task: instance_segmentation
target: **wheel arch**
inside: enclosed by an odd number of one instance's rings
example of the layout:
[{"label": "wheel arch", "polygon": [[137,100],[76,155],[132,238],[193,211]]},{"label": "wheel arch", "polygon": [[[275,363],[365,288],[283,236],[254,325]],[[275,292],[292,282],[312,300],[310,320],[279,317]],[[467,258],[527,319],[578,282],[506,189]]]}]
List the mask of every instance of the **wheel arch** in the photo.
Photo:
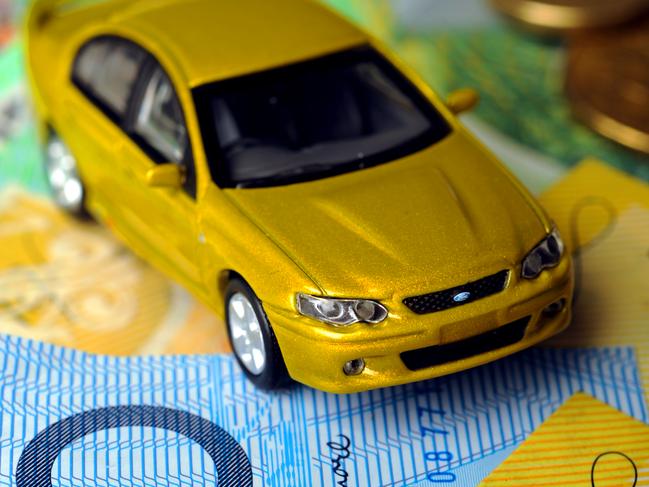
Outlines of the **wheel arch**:
[{"label": "wheel arch", "polygon": [[246,279],[242,275],[236,271],[232,269],[224,269],[219,272],[217,278],[217,284],[218,294],[223,304],[225,303],[225,295],[228,284],[232,279],[237,278],[242,280],[250,285]]}]

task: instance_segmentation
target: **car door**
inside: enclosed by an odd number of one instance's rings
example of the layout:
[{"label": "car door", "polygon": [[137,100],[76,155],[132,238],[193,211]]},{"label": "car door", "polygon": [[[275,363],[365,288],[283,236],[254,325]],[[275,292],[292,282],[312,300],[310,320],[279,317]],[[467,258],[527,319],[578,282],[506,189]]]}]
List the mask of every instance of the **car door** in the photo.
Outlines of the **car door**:
[{"label": "car door", "polygon": [[66,94],[62,104],[63,122],[56,127],[77,158],[77,163],[88,191],[88,204],[94,212],[109,223],[113,220],[118,222],[120,206],[115,188],[123,183],[115,178],[120,175],[114,171],[115,155],[125,137],[121,127],[126,119],[136,81],[146,59],[145,52],[123,39],[110,36],[101,36],[92,39],[82,45],[77,54],[70,75],[74,88]]},{"label": "car door", "polygon": [[[199,279],[196,199],[196,183],[194,161],[182,107],[171,80],[157,61],[150,57],[136,87],[126,128],[128,137],[117,152],[115,170],[121,172],[124,183],[118,196],[122,200],[123,214],[123,230],[137,249],[174,278],[196,291],[199,287]],[[152,187],[147,182],[147,173],[157,165],[170,163],[180,166],[185,181],[181,188]]]}]

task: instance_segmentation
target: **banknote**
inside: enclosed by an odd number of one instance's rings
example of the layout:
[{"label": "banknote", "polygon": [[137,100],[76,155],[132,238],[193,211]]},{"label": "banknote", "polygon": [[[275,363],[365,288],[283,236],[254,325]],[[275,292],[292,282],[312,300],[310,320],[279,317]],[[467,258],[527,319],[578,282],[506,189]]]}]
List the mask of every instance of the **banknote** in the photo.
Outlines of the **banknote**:
[{"label": "banknote", "polygon": [[40,148],[31,115],[31,108],[25,78],[22,48],[19,38],[15,33],[18,29],[9,29],[6,37],[0,44],[0,187],[13,183],[18,183],[33,191],[44,193],[47,189],[42,169]]},{"label": "banknote", "polygon": [[298,385],[269,394],[252,387],[230,355],[190,355],[127,357],[95,355],[18,337],[0,336],[0,485],[22,487],[58,486],[249,485],[473,485],[570,397],[581,390],[644,422],[648,418],[632,348],[564,349],[533,349],[469,371],[429,381],[353,395],[328,394]]},{"label": "banknote", "polygon": [[636,347],[646,396],[649,403],[649,335],[647,328],[649,319],[649,185],[622,173],[592,158],[583,162],[563,180],[541,196],[541,201],[561,230],[567,246],[573,252],[576,271],[576,287],[573,324],[564,332],[550,341],[558,346],[593,346],[632,345]]},{"label": "banknote", "polygon": [[[537,161],[542,164],[549,159],[565,167],[573,167],[588,154],[644,180],[649,180],[649,167],[646,156],[625,149],[599,136],[575,120],[564,92],[564,76],[566,61],[565,43],[536,37],[523,32],[501,18],[490,8],[485,0],[391,0],[394,27],[389,38],[393,48],[422,74],[430,84],[443,94],[465,86],[475,87],[481,95],[481,102],[475,111],[476,117],[493,131],[525,147],[527,156],[542,155]],[[513,166],[524,169],[525,161],[512,161]]]},{"label": "banknote", "polygon": [[577,485],[602,487],[609,486],[649,486],[649,425],[636,420],[585,394],[579,393],[570,399],[520,445],[513,454],[482,482],[483,487],[527,486],[542,487]]},{"label": "banknote", "polygon": [[210,309],[199,303],[187,292],[131,253],[107,231],[96,224],[75,222],[54,207],[50,201],[17,188],[0,189],[0,332],[23,336],[93,352],[114,354],[199,353],[226,352],[230,350],[224,324]]}]

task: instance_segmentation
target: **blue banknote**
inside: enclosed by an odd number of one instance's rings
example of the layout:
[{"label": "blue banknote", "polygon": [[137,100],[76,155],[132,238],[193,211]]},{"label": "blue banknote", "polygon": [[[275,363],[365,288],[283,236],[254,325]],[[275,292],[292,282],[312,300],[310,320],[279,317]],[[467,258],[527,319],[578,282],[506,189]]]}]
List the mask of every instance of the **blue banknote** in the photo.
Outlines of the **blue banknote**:
[{"label": "blue banknote", "polygon": [[475,483],[495,465],[490,465],[526,437],[563,402],[577,391],[584,391],[641,420],[648,420],[632,348],[574,349],[533,349],[479,368],[430,381],[351,395],[333,395],[298,386],[274,393],[265,393],[250,386],[231,356],[166,356],[121,358],[92,355],[21,338],[1,336],[0,345],[0,486],[35,487],[103,486],[330,485],[464,485]]}]

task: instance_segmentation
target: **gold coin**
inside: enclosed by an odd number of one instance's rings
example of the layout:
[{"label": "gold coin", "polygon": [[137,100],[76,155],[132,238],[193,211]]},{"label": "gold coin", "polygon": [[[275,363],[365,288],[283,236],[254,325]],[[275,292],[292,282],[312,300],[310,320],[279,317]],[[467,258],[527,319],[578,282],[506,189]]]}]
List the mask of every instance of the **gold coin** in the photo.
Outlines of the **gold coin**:
[{"label": "gold coin", "polygon": [[649,18],[624,29],[613,29],[579,36],[572,39],[568,52],[566,91],[575,115],[586,124],[601,134],[635,150],[649,153]]},{"label": "gold coin", "polygon": [[641,13],[649,11],[649,0],[490,0],[491,4],[502,13],[536,31],[543,33],[552,33],[617,25],[638,17]]}]

